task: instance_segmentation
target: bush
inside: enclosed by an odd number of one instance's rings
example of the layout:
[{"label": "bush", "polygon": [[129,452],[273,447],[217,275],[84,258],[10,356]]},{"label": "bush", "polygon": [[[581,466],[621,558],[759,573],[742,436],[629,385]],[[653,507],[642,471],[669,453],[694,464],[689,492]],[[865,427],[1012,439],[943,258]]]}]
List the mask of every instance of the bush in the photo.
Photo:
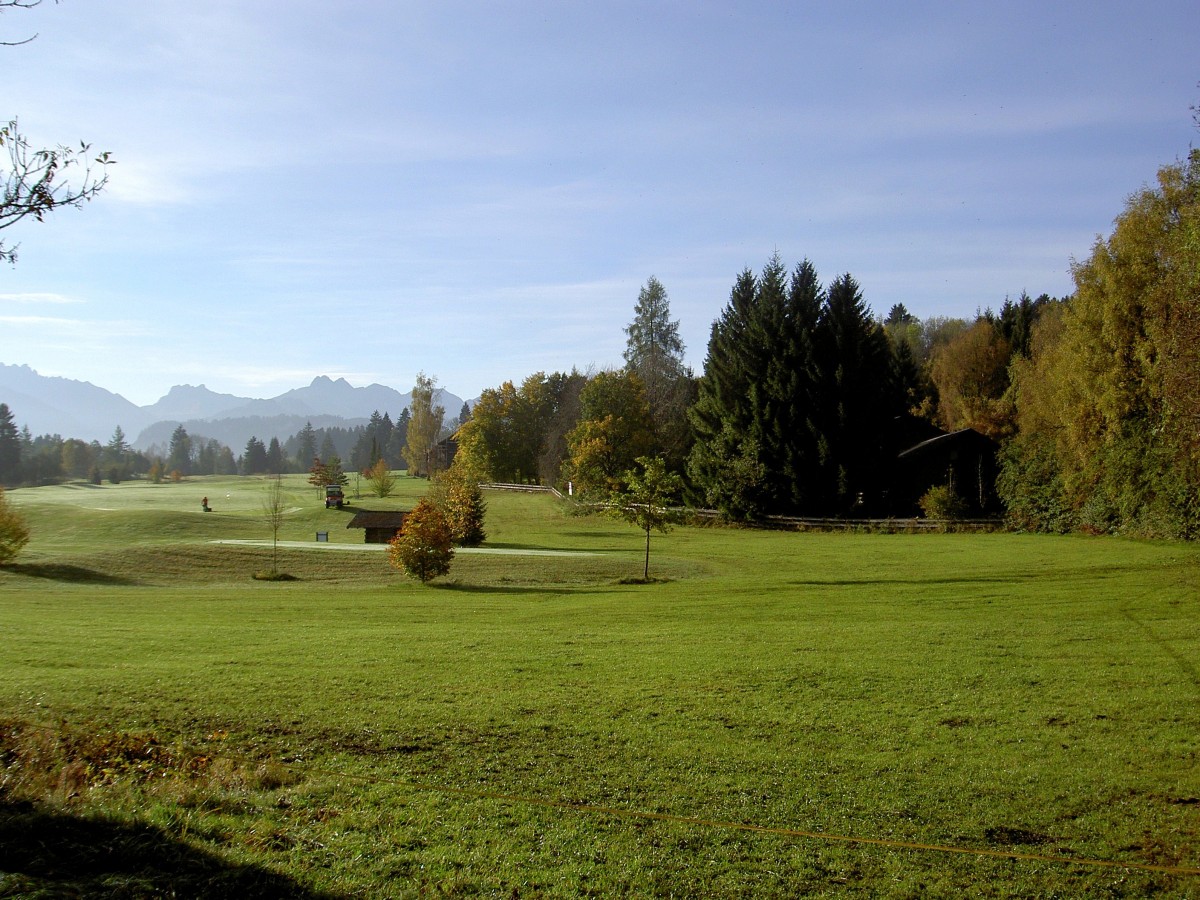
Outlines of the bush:
[{"label": "bush", "polygon": [[956,492],[952,486],[947,484],[932,487],[919,501],[919,505],[927,518],[936,519],[958,519],[964,517],[967,509],[967,504]]},{"label": "bush", "polygon": [[440,508],[428,499],[422,499],[407,517],[400,534],[389,543],[388,559],[392,565],[424,583],[448,573],[454,555],[452,529]]},{"label": "bush", "polygon": [[0,487],[0,565],[6,564],[16,557],[21,550],[28,542],[30,535],[28,527],[23,517],[8,500],[2,487]]}]

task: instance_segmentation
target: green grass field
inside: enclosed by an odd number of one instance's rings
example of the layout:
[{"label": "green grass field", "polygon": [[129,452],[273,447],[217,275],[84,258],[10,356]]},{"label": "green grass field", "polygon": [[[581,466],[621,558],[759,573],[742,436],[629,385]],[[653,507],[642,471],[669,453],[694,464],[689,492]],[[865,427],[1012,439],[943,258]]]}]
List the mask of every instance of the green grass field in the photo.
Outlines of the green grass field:
[{"label": "green grass field", "polygon": [[[567,555],[461,554],[448,578],[424,588],[394,570],[345,526],[353,511],[325,510],[319,493],[294,475],[278,563],[296,582],[255,582],[253,574],[271,566],[272,547],[216,542],[269,540],[263,479],[197,479],[174,485],[63,486],[10,492],[35,534],[16,564],[0,571],[0,848],[0,895],[223,896],[612,896],[1115,897],[1200,896],[1200,547],[1094,538],[1005,535],[802,534],[688,527],[654,539],[650,585],[627,583],[641,574],[641,533],[614,520],[576,515],[550,497],[488,493],[488,547],[513,551],[573,551]],[[426,484],[402,478],[399,497],[351,500],[372,509],[411,506]]]}]

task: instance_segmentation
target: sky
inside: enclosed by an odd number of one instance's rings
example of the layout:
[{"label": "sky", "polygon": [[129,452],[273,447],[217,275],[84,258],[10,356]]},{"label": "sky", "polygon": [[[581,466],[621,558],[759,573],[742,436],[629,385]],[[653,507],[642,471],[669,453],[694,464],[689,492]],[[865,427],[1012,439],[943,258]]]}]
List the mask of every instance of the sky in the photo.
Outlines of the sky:
[{"label": "sky", "polygon": [[463,398],[534,373],[619,367],[638,291],[652,275],[664,284],[693,369],[702,372],[709,333],[742,269],[760,271],[776,252],[789,269],[807,257],[826,283],[849,271],[877,316],[901,302],[914,315],[971,317],[1011,296],[1071,293],[1070,261],[1087,257],[1131,196],[1200,140],[1191,107],[1200,101],[1200,4],[1193,0],[1014,2],[486,2],[379,0],[48,0],[36,8],[0,13],[0,40],[32,42],[0,48],[0,119],[15,118],[36,147],[86,142],[116,158],[107,188],[93,203],[0,231],[20,251],[16,266],[0,265],[0,362],[99,385],[146,406],[180,383],[248,397],[272,397],[321,375],[409,390],[420,371]]}]

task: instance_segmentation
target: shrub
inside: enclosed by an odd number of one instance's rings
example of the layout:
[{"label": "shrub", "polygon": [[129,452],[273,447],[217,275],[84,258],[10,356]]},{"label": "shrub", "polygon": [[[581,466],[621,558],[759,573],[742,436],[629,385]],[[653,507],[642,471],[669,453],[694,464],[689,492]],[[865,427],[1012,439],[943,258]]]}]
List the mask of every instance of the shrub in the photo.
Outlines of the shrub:
[{"label": "shrub", "polygon": [[931,487],[920,500],[919,504],[926,517],[933,519],[956,519],[964,517],[968,505],[957,493],[952,486],[947,484]]},{"label": "shrub", "polygon": [[371,487],[372,492],[376,497],[385,498],[391,495],[395,488],[396,478],[391,472],[385,460],[380,458],[375,464],[362,473]]},{"label": "shrub", "polygon": [[451,529],[446,517],[439,507],[428,499],[422,499],[407,517],[400,534],[389,543],[388,559],[392,565],[424,583],[449,572],[454,553]]}]

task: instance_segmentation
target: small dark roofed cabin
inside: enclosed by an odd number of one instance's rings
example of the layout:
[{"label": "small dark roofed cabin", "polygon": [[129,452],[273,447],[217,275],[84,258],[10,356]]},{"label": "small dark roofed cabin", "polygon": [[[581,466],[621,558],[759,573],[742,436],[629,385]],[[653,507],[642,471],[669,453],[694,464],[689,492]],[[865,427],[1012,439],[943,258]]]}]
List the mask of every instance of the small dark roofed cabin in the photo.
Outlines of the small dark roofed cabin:
[{"label": "small dark roofed cabin", "polygon": [[365,543],[388,543],[400,533],[407,515],[408,511],[371,511],[363,510],[357,512],[347,524],[346,528],[365,528]]},{"label": "small dark roofed cabin", "polygon": [[949,483],[967,504],[969,516],[993,516],[1003,511],[995,490],[995,483],[998,472],[997,456],[999,448],[998,442],[972,429],[967,428],[928,439],[898,454],[899,480],[895,494],[903,515],[915,515],[920,513],[919,499],[932,487]]}]

